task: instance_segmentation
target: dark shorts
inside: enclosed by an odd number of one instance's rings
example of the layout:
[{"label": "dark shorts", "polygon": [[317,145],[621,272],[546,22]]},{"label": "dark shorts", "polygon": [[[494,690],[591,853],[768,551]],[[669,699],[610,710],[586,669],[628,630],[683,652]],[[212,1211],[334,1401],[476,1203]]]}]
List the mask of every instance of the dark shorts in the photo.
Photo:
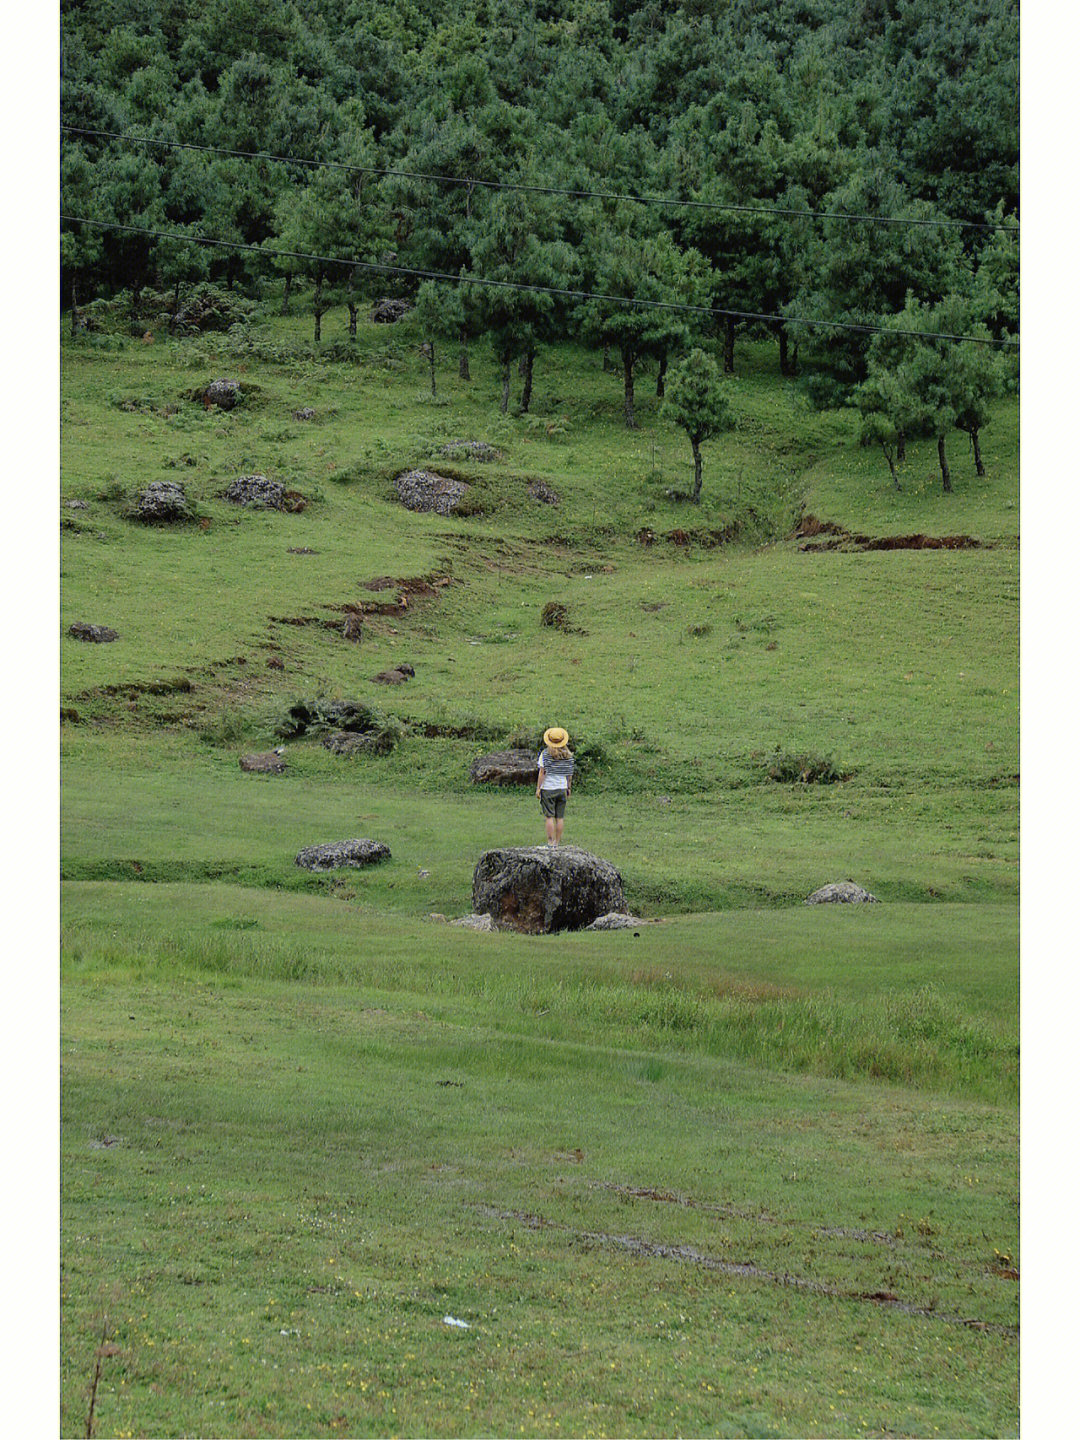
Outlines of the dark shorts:
[{"label": "dark shorts", "polygon": [[562,818],[565,813],[567,797],[567,790],[541,790],[540,795],[540,803],[543,816],[550,818]]}]

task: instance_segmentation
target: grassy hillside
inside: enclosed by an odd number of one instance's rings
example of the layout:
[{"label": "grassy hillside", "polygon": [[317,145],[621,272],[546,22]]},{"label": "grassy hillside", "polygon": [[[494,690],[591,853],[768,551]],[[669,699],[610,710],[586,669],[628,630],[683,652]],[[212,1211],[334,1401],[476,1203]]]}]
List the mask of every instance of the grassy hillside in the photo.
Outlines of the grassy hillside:
[{"label": "grassy hillside", "polygon": [[[95,1348],[109,1335],[93,1419],[103,1434],[1010,1434],[1016,1431],[1017,750],[1018,471],[1016,404],[1003,401],[983,437],[987,477],[978,479],[959,433],[949,445],[956,494],[942,494],[932,445],[912,444],[897,493],[881,456],[859,448],[850,417],[809,411],[765,344],[737,350],[732,433],[706,445],[702,505],[670,497],[688,484],[690,449],[640,377],[638,432],[623,429],[621,377],[572,346],[539,357],[532,415],[499,415],[496,367],[480,348],[468,383],[439,355],[436,398],[411,324],[364,325],[354,347],[332,313],[316,355],[307,317],[265,314],[245,334],[147,344],[102,334],[63,343],[62,619],[64,1206],[63,1432],[85,1434]],[[537,938],[474,935],[428,919],[469,911],[474,862],[485,848],[543,839],[533,794],[471,786],[468,765],[482,751],[537,742],[549,723],[566,724],[582,765],[565,836],[619,866],[639,931]],[[399,741],[389,754],[343,759],[310,735],[280,738],[288,707],[322,697],[365,702]],[[302,845],[358,835],[384,840],[393,859],[375,870],[315,877],[293,863]],[[393,477],[419,466],[469,483],[467,515],[415,516],[398,502]],[[131,501],[154,478],[181,481],[194,511],[187,526],[148,528],[128,518]],[[247,472],[282,481],[307,502],[293,513],[238,509],[221,492]],[[809,891],[843,877],[867,886],[880,906],[803,908]],[[219,375],[242,382],[244,403],[226,414],[191,397]],[[280,778],[241,773],[239,754],[283,743],[288,769]],[[113,627],[120,639],[95,646],[66,634],[73,621]],[[497,446],[493,463],[439,453],[456,439]],[[876,545],[910,536],[965,538],[961,548]],[[347,607],[366,606],[360,643],[342,634]],[[416,677],[394,688],[373,677],[404,660]]]}]

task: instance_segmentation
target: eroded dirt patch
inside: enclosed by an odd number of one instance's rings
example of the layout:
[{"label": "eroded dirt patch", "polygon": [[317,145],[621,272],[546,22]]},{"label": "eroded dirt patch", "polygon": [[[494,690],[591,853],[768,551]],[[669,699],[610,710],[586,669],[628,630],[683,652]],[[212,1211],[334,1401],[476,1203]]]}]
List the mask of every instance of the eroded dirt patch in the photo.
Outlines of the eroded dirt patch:
[{"label": "eroded dirt patch", "polygon": [[807,515],[801,520],[794,537],[810,541],[799,546],[801,552],[817,552],[837,550],[853,552],[912,550],[963,550],[989,548],[982,541],[966,535],[930,536],[920,533],[902,536],[873,537],[848,531],[832,522],[824,522],[814,515]]},{"label": "eroded dirt patch", "polygon": [[[423,576],[402,578],[380,577],[362,583],[362,588],[370,592],[381,593],[390,592],[394,598],[385,600],[362,600],[337,603],[328,602],[324,608],[340,615],[363,618],[382,616],[399,619],[418,603],[436,598],[453,583],[448,576]],[[296,615],[292,616],[269,616],[270,623],[300,627],[314,626],[341,633],[343,628],[341,619],[315,615]]]}]

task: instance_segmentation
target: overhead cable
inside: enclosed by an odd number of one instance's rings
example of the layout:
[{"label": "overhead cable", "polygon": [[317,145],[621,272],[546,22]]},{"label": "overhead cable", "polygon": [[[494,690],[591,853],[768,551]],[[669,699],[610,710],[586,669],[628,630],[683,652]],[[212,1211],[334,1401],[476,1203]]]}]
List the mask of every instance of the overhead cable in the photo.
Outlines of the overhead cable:
[{"label": "overhead cable", "polygon": [[870,334],[885,333],[897,336],[1019,348],[1019,341],[948,333],[896,329],[889,327],[752,312],[678,302],[653,300],[467,275],[459,275],[392,264],[326,256],[308,252],[274,249],[247,243],[104,221],[61,213],[60,221],[105,230],[254,253],[270,259],[290,259],[362,270],[366,272],[405,276],[455,285],[471,284],[483,287],[550,295],[579,300],[593,300],[605,303],[747,321],[779,323]]},{"label": "overhead cable", "polygon": [[257,160],[449,185],[580,199],[592,199],[687,208],[698,210],[812,220],[825,219],[921,228],[929,227],[999,231],[1019,235],[1019,224],[965,221],[944,217],[885,216],[841,211],[814,211],[775,206],[758,206],[638,194],[552,187],[388,168],[361,166],[330,160],[314,160],[296,156],[257,151],[253,152],[74,126],[62,123],[60,128],[66,133],[238,158]]}]

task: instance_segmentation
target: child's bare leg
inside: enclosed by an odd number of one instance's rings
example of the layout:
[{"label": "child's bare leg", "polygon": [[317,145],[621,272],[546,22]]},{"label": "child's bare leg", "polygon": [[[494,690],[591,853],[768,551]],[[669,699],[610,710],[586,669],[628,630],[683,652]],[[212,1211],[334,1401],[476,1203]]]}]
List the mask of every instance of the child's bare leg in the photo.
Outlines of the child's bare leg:
[{"label": "child's bare leg", "polygon": [[557,848],[560,843],[564,827],[564,817],[557,817],[554,823],[554,843]]},{"label": "child's bare leg", "polygon": [[545,827],[548,844],[556,844],[556,820],[552,817],[545,817]]}]

